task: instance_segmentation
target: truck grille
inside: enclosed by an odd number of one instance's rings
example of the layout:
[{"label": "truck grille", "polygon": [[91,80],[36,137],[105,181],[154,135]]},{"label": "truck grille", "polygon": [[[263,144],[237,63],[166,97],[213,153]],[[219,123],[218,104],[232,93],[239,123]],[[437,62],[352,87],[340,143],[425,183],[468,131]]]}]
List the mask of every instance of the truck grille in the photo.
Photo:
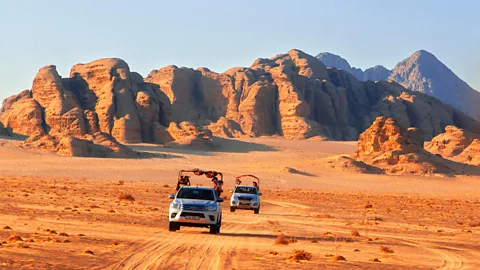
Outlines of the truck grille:
[{"label": "truck grille", "polygon": [[193,211],[205,211],[206,209],[206,207],[204,206],[188,205],[182,205],[182,209],[184,210]]},{"label": "truck grille", "polygon": [[189,216],[196,216],[201,218],[205,218],[205,215],[203,213],[187,212],[182,212],[181,215],[182,217]]},{"label": "truck grille", "polygon": [[238,197],[239,200],[244,201],[250,201],[253,199],[250,197]]}]

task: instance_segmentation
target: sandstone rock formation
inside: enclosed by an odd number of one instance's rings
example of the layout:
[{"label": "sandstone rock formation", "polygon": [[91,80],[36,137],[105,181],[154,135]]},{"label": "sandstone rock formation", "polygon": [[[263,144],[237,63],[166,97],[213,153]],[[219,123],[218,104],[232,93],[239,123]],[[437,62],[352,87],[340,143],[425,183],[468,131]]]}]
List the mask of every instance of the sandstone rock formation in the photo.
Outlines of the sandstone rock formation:
[{"label": "sandstone rock formation", "polygon": [[286,54],[280,54],[268,59],[258,59],[248,68],[233,68],[221,74],[210,71],[206,68],[192,69],[174,66],[169,66],[153,71],[145,78],[134,72],[121,59],[102,59],[86,64],[74,65],[68,78],[61,78],[53,65],[41,68],[34,80],[31,91],[27,90],[4,101],[0,114],[0,121],[17,133],[25,135],[60,137],[68,134],[79,139],[101,132],[109,134],[120,143],[152,143],[163,144],[193,136],[195,141],[202,139],[210,140],[212,136],[230,137],[279,135],[288,138],[304,138],[317,137],[341,140],[356,140],[359,134],[367,129],[378,115],[394,118],[403,128],[414,127],[421,129],[424,139],[428,140],[443,132],[446,126],[453,125],[474,132],[480,132],[480,124],[460,111],[442,103],[437,99],[421,93],[409,91],[394,82],[362,82],[346,71],[328,68],[316,58],[297,50],[291,50]]},{"label": "sandstone rock formation", "polygon": [[138,156],[133,150],[117,142],[112,136],[105,133],[98,132],[91,135],[88,135],[83,138],[78,138],[71,135],[60,135],[56,136],[44,135],[32,136],[27,139],[23,145],[26,148],[37,150],[41,150],[55,153],[61,156],[78,157],[116,158],[134,158]]},{"label": "sandstone rock formation", "polygon": [[432,141],[425,146],[426,150],[434,154],[438,154],[447,159],[476,166],[480,166],[480,135],[469,132],[454,126],[446,126],[446,132],[439,135],[433,138]]},{"label": "sandstone rock formation", "polygon": [[384,170],[386,172],[392,174],[417,174],[422,175],[439,173],[446,174],[454,172],[449,165],[447,160],[430,153],[423,149],[424,140],[418,128],[403,129],[397,121],[391,118],[382,117],[378,117],[374,122],[370,128],[360,135],[356,152],[353,157],[357,160]]},{"label": "sandstone rock formation", "polygon": [[357,68],[351,67],[349,63],[344,59],[337,55],[329,53],[320,53],[317,57],[327,66],[341,69],[353,74],[359,81],[367,81],[392,80],[411,90],[421,92],[436,97],[446,104],[449,104],[480,121],[480,108],[476,105],[480,103],[480,93],[473,89],[456,75],[432,54],[424,50],[420,50],[396,65],[393,70],[389,70],[382,66],[376,66],[363,71]]}]

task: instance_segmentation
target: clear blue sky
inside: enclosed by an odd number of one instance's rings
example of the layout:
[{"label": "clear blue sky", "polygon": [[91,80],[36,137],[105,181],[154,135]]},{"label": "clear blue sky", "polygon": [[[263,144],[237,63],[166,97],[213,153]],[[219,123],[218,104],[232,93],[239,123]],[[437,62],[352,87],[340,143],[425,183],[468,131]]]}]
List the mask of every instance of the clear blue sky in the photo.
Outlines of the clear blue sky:
[{"label": "clear blue sky", "polygon": [[0,100],[29,88],[37,70],[44,65],[55,64],[61,75],[68,78],[70,67],[76,63],[88,62],[98,58],[117,57],[126,60],[132,70],[146,76],[150,70],[173,64],[195,68],[204,66],[220,73],[233,66],[249,66],[257,57],[268,57],[297,48],[314,55],[326,51],[341,55],[354,66],[366,68],[380,63],[390,68],[419,49],[430,51],[475,89],[480,90],[480,1],[433,1],[422,0],[382,1],[338,0],[284,1],[262,0],[224,1],[162,1],[90,0],[74,1],[64,0],[36,1],[13,0],[2,2],[0,9]]}]

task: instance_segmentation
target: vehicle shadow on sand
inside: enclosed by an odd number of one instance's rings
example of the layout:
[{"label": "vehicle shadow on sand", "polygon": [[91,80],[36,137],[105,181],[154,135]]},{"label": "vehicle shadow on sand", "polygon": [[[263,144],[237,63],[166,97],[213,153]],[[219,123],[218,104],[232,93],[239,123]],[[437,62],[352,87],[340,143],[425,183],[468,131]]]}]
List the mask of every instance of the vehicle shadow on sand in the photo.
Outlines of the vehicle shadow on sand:
[{"label": "vehicle shadow on sand", "polygon": [[[285,239],[294,239],[298,241],[308,241],[329,242],[333,242],[337,241],[344,242],[358,242],[362,239],[354,239],[350,237],[338,236],[336,237],[333,235],[321,237],[317,236],[311,237],[300,236],[290,235],[285,235]],[[252,233],[226,233],[222,232],[216,236],[220,236],[231,237],[254,238],[268,239],[275,240],[279,235],[264,234],[256,233],[258,234]],[[202,232],[202,234],[208,234],[208,232]]]}]

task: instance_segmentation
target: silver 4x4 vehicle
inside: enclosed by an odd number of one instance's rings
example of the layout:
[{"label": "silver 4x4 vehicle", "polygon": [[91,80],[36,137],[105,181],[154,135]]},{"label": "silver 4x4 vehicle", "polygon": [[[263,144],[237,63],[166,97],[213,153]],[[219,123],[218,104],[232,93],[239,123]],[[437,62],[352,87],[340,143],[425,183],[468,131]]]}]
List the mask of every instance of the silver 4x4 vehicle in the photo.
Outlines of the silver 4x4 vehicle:
[{"label": "silver 4x4 vehicle", "polygon": [[255,214],[259,214],[261,202],[260,201],[260,197],[262,193],[258,191],[257,187],[251,186],[236,186],[232,193],[233,193],[230,202],[230,212],[235,212],[236,209],[240,209],[253,210]]},{"label": "silver 4x4 vehicle", "polygon": [[[261,202],[260,201],[260,196],[263,194],[259,192],[260,184],[260,179],[254,175],[250,174],[244,174],[236,177],[235,182],[235,189],[230,191],[232,194],[230,201],[230,212],[235,212],[236,209],[241,209],[254,210],[254,214],[259,214]],[[252,185],[241,185],[246,181],[252,181]],[[245,180],[249,178],[251,180]]]},{"label": "silver 4x4 vehicle", "polygon": [[220,233],[222,218],[222,208],[221,203],[225,200],[222,198],[218,198],[213,188],[188,186],[183,186],[178,191],[176,195],[170,193],[170,198],[173,199],[169,211],[169,231],[173,231],[180,230],[181,226],[210,228],[210,233],[215,234]]}]

